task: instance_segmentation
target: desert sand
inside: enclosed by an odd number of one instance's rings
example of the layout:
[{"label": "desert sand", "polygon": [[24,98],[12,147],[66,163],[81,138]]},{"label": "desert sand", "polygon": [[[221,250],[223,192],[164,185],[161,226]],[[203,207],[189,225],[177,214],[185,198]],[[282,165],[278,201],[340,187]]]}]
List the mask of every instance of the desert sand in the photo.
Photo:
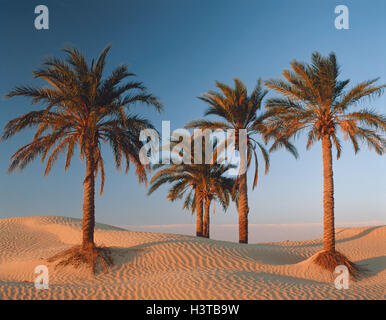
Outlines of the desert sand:
[{"label": "desert sand", "polygon": [[[115,264],[108,273],[100,273],[94,276],[85,268],[62,267],[58,268],[46,262],[45,258],[81,242],[81,220],[72,218],[60,217],[25,217],[0,219],[0,299],[385,299],[386,277],[386,226],[337,229],[337,249],[362,266],[366,266],[370,273],[363,279],[349,282],[349,289],[336,289],[334,285],[334,275],[312,264],[312,255],[321,249],[321,239],[242,245],[230,242],[205,239],[182,235],[146,232],[135,232],[97,223],[95,235],[97,245],[113,247],[113,256]],[[43,290],[36,289],[34,285],[35,267],[42,264],[47,265],[49,272],[49,289]]]}]

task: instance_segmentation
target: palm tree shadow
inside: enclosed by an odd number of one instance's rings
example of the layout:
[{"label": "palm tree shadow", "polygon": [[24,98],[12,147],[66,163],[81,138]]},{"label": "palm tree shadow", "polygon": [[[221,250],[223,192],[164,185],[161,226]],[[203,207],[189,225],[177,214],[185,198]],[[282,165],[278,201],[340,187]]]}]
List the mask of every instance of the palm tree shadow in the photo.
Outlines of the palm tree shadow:
[{"label": "palm tree shadow", "polygon": [[[337,240],[336,241],[337,244],[346,242],[359,239],[369,234],[375,230],[379,228],[385,227],[385,225],[381,225],[379,226],[375,226],[367,229],[354,236],[343,239]],[[310,243],[295,245],[288,245],[288,248],[303,248],[307,247],[309,248],[314,247],[318,247],[323,245],[323,239],[316,239],[314,243]],[[342,229],[335,233],[337,235],[348,229]],[[269,245],[278,246],[282,246],[279,244],[271,244]]]},{"label": "palm tree shadow", "polygon": [[256,262],[262,263],[268,265],[278,265],[295,264],[300,262],[308,258],[303,254],[299,253],[295,253],[291,251],[282,250],[283,248],[279,246],[270,244],[255,244],[253,250],[249,250],[245,253],[245,256],[251,259]]},{"label": "palm tree shadow", "polygon": [[361,268],[365,268],[366,270],[363,275],[362,277],[364,278],[368,278],[372,277],[385,270],[386,266],[386,256],[378,256],[380,257],[376,257],[363,260],[357,262],[357,263]]},{"label": "palm tree shadow", "polygon": [[[384,225],[379,225],[381,226],[376,226],[369,228],[368,228],[360,233],[354,236],[340,240],[337,240],[336,243],[342,243],[358,239],[365,236],[369,234],[375,230],[386,226]],[[336,235],[344,231],[345,229],[341,230],[340,229],[337,233],[336,231]]]},{"label": "palm tree shadow", "polygon": [[244,271],[239,271],[232,274],[243,279],[247,277],[253,278],[256,282],[276,281],[281,283],[285,283],[287,287],[288,286],[308,285],[314,286],[316,284],[320,284],[324,285],[327,283],[324,281],[315,280],[311,279],[301,278],[295,276],[280,274],[274,274],[266,272]]},{"label": "palm tree shadow", "polygon": [[134,246],[136,247],[111,247],[109,248],[111,253],[111,255],[113,262],[112,268],[119,268],[123,265],[127,264],[134,260],[137,257],[143,254],[146,250],[145,248],[138,248],[138,246]]},{"label": "palm tree shadow", "polygon": [[[186,239],[181,240],[178,239],[174,240],[169,240],[149,242],[129,247],[110,247],[111,254],[113,259],[113,267],[119,267],[132,261],[137,257],[149,251],[151,247],[158,245],[174,243],[192,243],[192,239]],[[194,242],[194,238],[192,236],[193,240]]]}]

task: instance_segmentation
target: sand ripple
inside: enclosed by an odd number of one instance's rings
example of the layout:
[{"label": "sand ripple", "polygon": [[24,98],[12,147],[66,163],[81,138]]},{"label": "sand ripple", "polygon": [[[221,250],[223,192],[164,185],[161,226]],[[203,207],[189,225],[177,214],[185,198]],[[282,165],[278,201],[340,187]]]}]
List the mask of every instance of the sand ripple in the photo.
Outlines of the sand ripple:
[{"label": "sand ripple", "polygon": [[[27,217],[21,218],[0,219],[0,299],[384,299],[386,283],[386,258],[385,254],[386,226],[337,229],[337,248],[355,261],[371,270],[371,274],[362,280],[350,283],[350,290],[335,290],[332,275],[311,264],[309,258],[321,248],[321,240],[299,241],[245,245],[222,241],[217,241],[181,235],[144,232],[132,232],[102,224],[97,224],[95,236],[97,244],[112,247],[115,264],[109,273],[92,276],[84,269],[75,270],[70,267],[54,269],[53,265],[46,263],[45,259],[57,252],[81,241],[80,220],[66,217]],[[49,267],[50,277],[50,288],[46,290],[36,290],[33,283],[35,277],[34,268],[40,264],[45,264]]]}]

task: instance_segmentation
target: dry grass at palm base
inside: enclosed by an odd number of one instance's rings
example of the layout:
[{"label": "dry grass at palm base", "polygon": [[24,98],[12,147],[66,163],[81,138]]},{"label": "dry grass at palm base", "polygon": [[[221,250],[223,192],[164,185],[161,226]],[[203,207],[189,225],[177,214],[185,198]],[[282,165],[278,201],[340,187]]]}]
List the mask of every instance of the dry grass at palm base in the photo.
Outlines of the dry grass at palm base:
[{"label": "dry grass at palm base", "polygon": [[113,260],[111,254],[111,249],[104,247],[98,247],[94,245],[84,248],[81,244],[73,247],[59,253],[47,259],[48,262],[57,262],[55,267],[66,266],[72,266],[78,268],[82,265],[88,266],[93,274],[97,273],[98,261],[105,273],[109,270],[109,266],[113,265]]},{"label": "dry grass at palm base", "polygon": [[352,278],[357,280],[366,274],[368,270],[367,269],[356,264],[350,261],[346,256],[341,253],[337,251],[330,251],[324,250],[315,254],[315,255],[312,261],[317,265],[326,270],[333,272],[337,266],[342,265],[346,266]]}]

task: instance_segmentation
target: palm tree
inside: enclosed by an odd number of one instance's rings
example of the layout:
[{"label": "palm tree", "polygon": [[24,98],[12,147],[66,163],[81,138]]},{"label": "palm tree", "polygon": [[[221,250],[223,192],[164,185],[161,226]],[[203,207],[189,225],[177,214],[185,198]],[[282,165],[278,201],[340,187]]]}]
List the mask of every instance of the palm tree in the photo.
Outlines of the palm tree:
[{"label": "palm tree", "polygon": [[46,80],[50,86],[38,87],[18,86],[6,95],[10,97],[21,96],[32,98],[32,104],[45,103],[45,109],[29,112],[8,122],[4,129],[2,140],[6,140],[23,130],[29,128],[36,128],[36,132],[31,142],[17,150],[11,158],[11,162],[8,172],[24,168],[37,157],[41,157],[42,162],[47,160],[45,175],[49,173],[60,153],[66,154],[65,170],[69,168],[75,149],[79,146],[80,158],[86,162],[86,173],[84,181],[84,189],[82,231],[82,245],[53,258],[68,257],[63,264],[76,260],[90,264],[94,273],[98,256],[106,267],[106,251],[96,247],[94,241],[95,211],[94,199],[95,195],[95,179],[99,172],[101,176],[101,195],[103,191],[105,174],[101,148],[102,143],[108,142],[112,149],[117,170],[125,164],[127,173],[130,162],[135,165],[139,182],[146,182],[148,167],[140,163],[139,154],[142,144],[139,139],[140,130],[153,127],[148,121],[129,113],[132,105],[137,102],[152,106],[159,111],[163,107],[158,99],[146,91],[142,82],[137,81],[121,82],[136,75],[130,72],[127,65],[120,65],[107,77],[103,79],[102,75],[105,65],[105,58],[111,46],[107,46],[96,60],[89,65],[83,55],[75,48],[63,49],[67,56],[66,60],[55,58],[47,58],[40,69],[33,72],[35,78]]},{"label": "palm tree", "polygon": [[[153,176],[151,180],[151,186],[148,192],[149,196],[162,185],[166,183],[173,184],[169,190],[167,198],[171,201],[185,197],[183,208],[196,212],[197,219],[196,228],[196,236],[200,236],[209,238],[210,212],[210,205],[213,200],[219,201],[225,211],[229,205],[230,199],[237,200],[237,194],[234,189],[235,179],[223,175],[234,166],[230,165],[225,165],[217,163],[207,164],[194,164],[194,151],[192,147],[193,152],[190,153],[191,163],[169,164],[170,165],[159,164],[152,167],[159,170]],[[203,147],[202,152],[202,158],[205,159],[205,150]],[[205,215],[203,218],[203,206],[205,209]],[[217,144],[213,143],[215,149]],[[204,138],[202,140],[204,145]]]},{"label": "palm tree", "polygon": [[[234,79],[235,88],[232,88],[227,85],[220,82],[216,82],[216,86],[221,90],[221,93],[210,91],[198,98],[207,103],[209,106],[204,115],[217,115],[226,121],[217,121],[201,120],[191,121],[185,128],[197,128],[214,130],[218,129],[225,130],[234,130],[235,134],[235,149],[239,151],[240,143],[241,131],[245,129],[246,135],[246,154],[240,151],[240,167],[249,167],[253,154],[255,165],[255,170],[253,188],[257,187],[258,177],[258,160],[256,150],[260,150],[265,162],[265,173],[267,173],[269,168],[269,154],[261,142],[255,136],[264,136],[266,128],[264,123],[265,113],[257,115],[257,111],[261,108],[262,102],[268,91],[262,89],[262,81],[260,79],[252,92],[249,96],[246,86],[238,78]],[[239,243],[248,243],[248,217],[249,209],[248,204],[247,171],[241,169],[238,178],[238,188],[239,195],[238,204],[239,226]],[[295,157],[297,156],[296,149],[287,141],[283,139],[276,139],[274,143],[274,149],[284,145]],[[274,138],[271,134],[270,138]]]},{"label": "palm tree", "polygon": [[288,138],[295,135],[300,131],[307,130],[308,137],[307,149],[314,143],[320,140],[322,145],[324,186],[323,191],[324,223],[324,232],[323,237],[324,251],[317,256],[316,262],[324,267],[334,270],[337,264],[346,264],[354,276],[359,270],[341,254],[335,250],[334,209],[334,196],[332,146],[335,146],[339,160],[342,148],[338,135],[338,128],[344,133],[345,138],[350,140],[353,145],[355,153],[359,151],[359,141],[364,141],[381,156],[385,150],[386,140],[380,133],[384,133],[386,129],[386,117],[366,108],[349,113],[349,107],[355,105],[364,98],[381,94],[383,87],[375,85],[376,79],[363,82],[346,91],[349,80],[337,80],[340,72],[334,52],[325,58],[315,51],[311,58],[312,64],[301,63],[295,60],[291,64],[292,70],[284,70],[282,74],[286,80],[270,80],[265,82],[266,86],[279,93],[284,97],[268,99],[266,106],[270,112],[269,125],[269,134],[284,135]]},{"label": "palm tree", "polygon": [[151,181],[151,186],[148,192],[148,196],[165,183],[174,184],[168,192],[167,198],[172,202],[178,199],[182,199],[185,195],[185,199],[183,209],[187,209],[192,211],[193,214],[196,210],[197,223],[196,221],[196,236],[203,236],[203,198],[195,176],[197,173],[192,166],[176,165],[170,164],[172,165],[157,165],[153,166],[153,170],[161,169],[153,175]]},{"label": "palm tree", "polygon": [[232,178],[223,175],[232,167],[231,165],[211,164],[206,164],[202,169],[202,196],[204,200],[204,212],[203,235],[204,237],[209,238],[210,236],[210,207],[213,200],[217,201],[221,204],[224,211],[228,208],[231,199],[236,201],[237,195],[235,191],[235,180]]}]

